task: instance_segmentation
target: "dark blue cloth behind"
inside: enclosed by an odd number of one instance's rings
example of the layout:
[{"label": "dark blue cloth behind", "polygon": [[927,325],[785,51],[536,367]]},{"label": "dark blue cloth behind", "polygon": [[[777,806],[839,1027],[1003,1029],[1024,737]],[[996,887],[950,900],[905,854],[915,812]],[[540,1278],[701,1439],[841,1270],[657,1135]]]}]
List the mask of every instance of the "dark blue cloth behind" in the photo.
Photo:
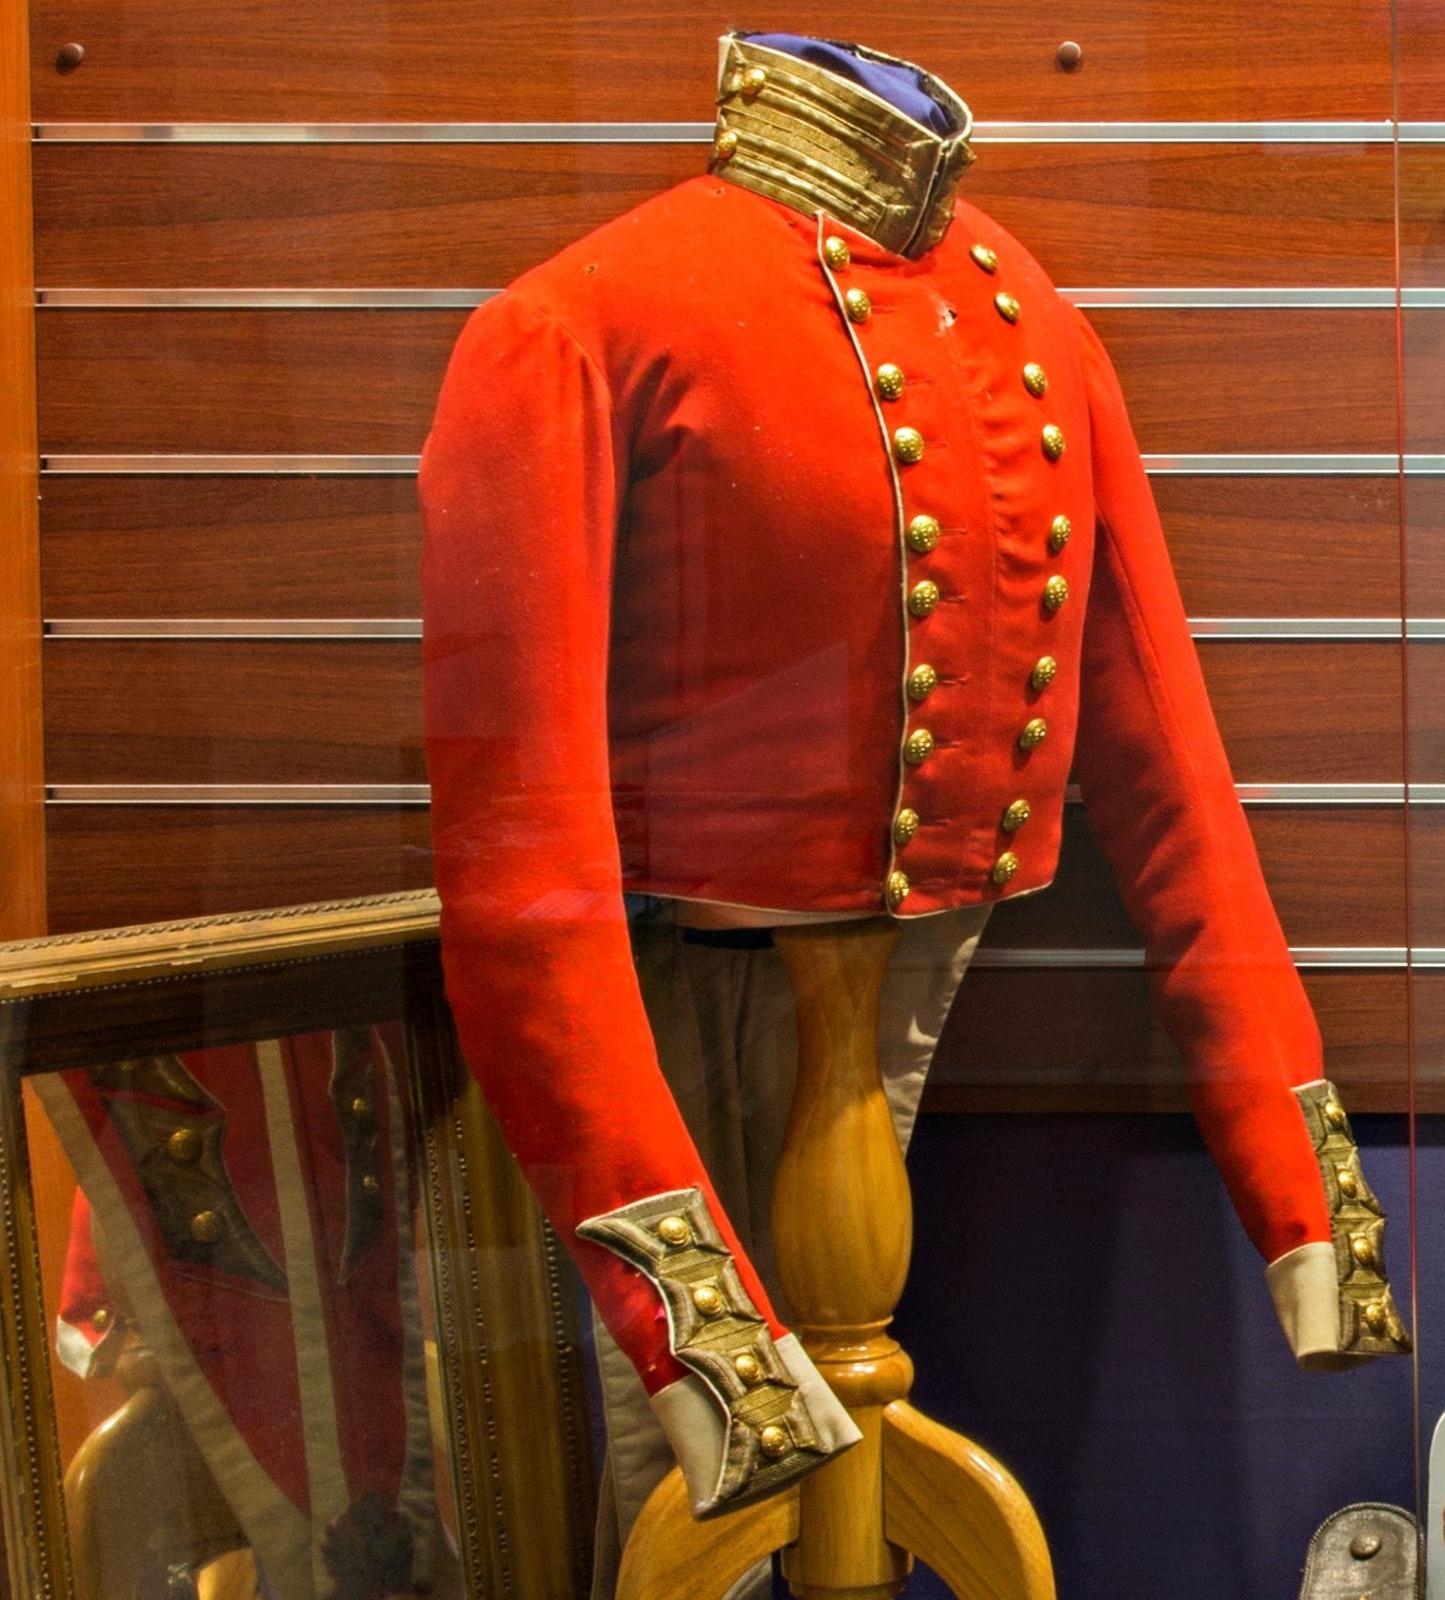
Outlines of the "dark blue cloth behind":
[{"label": "dark blue cloth behind", "polygon": [[876,62],[854,55],[848,46],[807,37],[778,33],[743,34],[752,43],[795,56],[853,81],[940,136],[946,136],[955,131],[948,113],[924,88],[920,72],[914,67]]},{"label": "dark blue cloth behind", "polygon": [[[1250,1600],[1293,1600],[1309,1535],[1328,1514],[1353,1500],[1380,1499],[1413,1509],[1411,1363],[1388,1358],[1343,1374],[1302,1374],[1288,1352],[1263,1283],[1262,1265],[1227,1204],[1222,1185],[1189,1118],[1143,1115],[1131,1117],[922,1117],[909,1155],[915,1199],[915,1260],[896,1328],[919,1368],[914,1398],[922,1409],[989,1448],[1020,1477],[1041,1512],[1065,1600],[1195,1600],[1232,1594]],[[1445,1118],[1422,1122],[1418,1158],[1422,1301],[1418,1323],[1426,1440],[1445,1402],[1445,1365],[1431,1336],[1445,1306]],[[1404,1118],[1353,1118],[1368,1174],[1392,1219],[1387,1258],[1402,1307],[1409,1301],[1408,1152]],[[946,1589],[922,1572],[906,1589],[907,1600],[944,1600]]]}]

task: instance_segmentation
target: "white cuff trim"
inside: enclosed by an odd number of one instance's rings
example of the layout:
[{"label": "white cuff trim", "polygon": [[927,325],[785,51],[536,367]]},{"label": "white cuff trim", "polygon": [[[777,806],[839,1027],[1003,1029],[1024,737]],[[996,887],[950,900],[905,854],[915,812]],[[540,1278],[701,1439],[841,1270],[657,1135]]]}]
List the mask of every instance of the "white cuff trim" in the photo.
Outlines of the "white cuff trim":
[{"label": "white cuff trim", "polygon": [[[694,1514],[715,1506],[725,1464],[724,1453],[729,1423],[711,1389],[701,1378],[690,1374],[652,1395],[651,1404],[682,1470]],[[861,1439],[861,1432],[839,1400],[828,1387],[794,1334],[789,1333],[775,1340],[775,1352],[797,1385],[825,1454],[809,1455],[817,1466]]]},{"label": "white cuff trim", "polygon": [[1315,1242],[1300,1246],[1267,1265],[1266,1280],[1289,1345],[1302,1367],[1311,1370],[1326,1370],[1354,1364],[1368,1355],[1345,1355],[1340,1350],[1341,1322],[1337,1257],[1333,1243]]}]

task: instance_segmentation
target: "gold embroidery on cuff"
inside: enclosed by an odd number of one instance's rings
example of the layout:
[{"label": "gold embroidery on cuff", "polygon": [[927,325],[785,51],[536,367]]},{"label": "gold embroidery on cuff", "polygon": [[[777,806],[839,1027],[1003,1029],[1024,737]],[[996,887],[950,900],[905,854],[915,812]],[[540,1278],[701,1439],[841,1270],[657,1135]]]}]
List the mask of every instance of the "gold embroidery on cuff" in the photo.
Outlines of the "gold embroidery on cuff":
[{"label": "gold embroidery on cuff", "polygon": [[1367,1183],[1347,1114],[1333,1085],[1323,1081],[1295,1088],[1321,1169],[1330,1212],[1340,1292],[1340,1352],[1354,1354],[1400,1353],[1412,1349],[1412,1341],[1395,1304],[1384,1270],[1384,1240],[1386,1220],[1380,1203]]},{"label": "gold embroidery on cuff", "polygon": [[833,1450],[819,1435],[798,1387],[779,1355],[766,1325],[744,1288],[700,1190],[693,1188],[655,1195],[580,1223],[577,1234],[610,1250],[643,1272],[660,1292],[668,1313],[672,1350],[679,1362],[702,1379],[727,1412],[727,1433],[722,1467],[714,1496],[696,1509],[698,1516],[766,1496],[812,1469]]}]

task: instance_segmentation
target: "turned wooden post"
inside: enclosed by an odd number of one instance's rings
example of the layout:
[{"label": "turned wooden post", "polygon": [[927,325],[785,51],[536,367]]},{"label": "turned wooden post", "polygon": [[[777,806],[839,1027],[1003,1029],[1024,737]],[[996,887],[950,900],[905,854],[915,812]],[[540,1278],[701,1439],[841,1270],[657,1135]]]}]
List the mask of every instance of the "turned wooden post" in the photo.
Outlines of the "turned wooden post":
[{"label": "turned wooden post", "polygon": [[912,1559],[883,1536],[883,1407],[908,1395],[913,1375],[911,1360],[887,1331],[909,1270],[913,1217],[908,1179],[878,1070],[877,1039],[882,982],[899,930],[890,922],[870,921],[779,930],[774,937],[794,988],[799,1034],[798,1078],[774,1194],[773,1219],[780,1281],[805,1348],[864,1433],[863,1443],[800,1485],[800,1538],[783,1552],[784,1571],[798,1600],[886,1600],[900,1591]]},{"label": "turned wooden post", "polygon": [[880,997],[898,927],[881,919],[774,930],[774,938],[794,988],[799,1034],[798,1078],[775,1188],[773,1218],[778,1268],[791,1322],[827,1383],[847,1406],[864,1435],[859,1444],[775,1498],[700,1524],[689,1519],[685,1485],[675,1468],[647,1501],[625,1549],[616,1600],[714,1600],[766,1553],[781,1550],[784,1570],[796,1600],[890,1600],[903,1588],[914,1554],[935,1570],[959,1600],[1056,1600],[1051,1565],[1039,1521],[1020,1486],[986,1452],[908,1405],[913,1363],[887,1331],[906,1278],[911,1246],[911,1201],[906,1172],[881,1081],[877,1055]]}]

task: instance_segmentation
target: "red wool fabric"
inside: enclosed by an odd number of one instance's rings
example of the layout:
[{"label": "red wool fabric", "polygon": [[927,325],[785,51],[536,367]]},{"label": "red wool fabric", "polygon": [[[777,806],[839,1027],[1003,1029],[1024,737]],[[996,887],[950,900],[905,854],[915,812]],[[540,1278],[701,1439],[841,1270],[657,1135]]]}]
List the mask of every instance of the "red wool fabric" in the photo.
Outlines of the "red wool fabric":
[{"label": "red wool fabric", "polygon": [[[1267,1259],[1331,1234],[1322,1182],[1292,1086],[1322,1076],[1320,1040],[1266,890],[1209,707],[1151,495],[1111,366],[1093,333],[1014,238],[965,204],[939,246],[909,261],[830,216],[811,217],[709,175],[680,184],[563,251],[471,315],[453,352],[423,456],[425,721],[448,990],[467,1058],[548,1213],[574,1251],[605,1321],[653,1391],[680,1376],[655,1290],[631,1267],[573,1234],[578,1221],[670,1188],[710,1185],[660,1072],[630,958],[623,890],[772,910],[886,914],[889,873],[906,872],[910,889],[893,914],[917,916],[1043,889],[1053,877],[1071,764],[1151,959],[1162,1013],[1190,1068],[1198,1116],[1250,1234]],[[938,519],[937,546],[919,553],[901,535],[916,515]],[[747,1288],[781,1331],[739,1243],[720,1216]],[[925,700],[908,699],[904,676],[922,662],[938,675]],[[879,398],[874,373],[886,361],[905,374],[897,400]],[[900,426],[922,435],[921,459],[897,460],[891,442]],[[908,736],[926,728],[934,749],[917,767],[901,756]],[[933,611],[914,616],[907,601],[925,579],[940,591]],[[851,260],[835,270],[821,248],[827,236],[845,240]],[[918,813],[915,836],[892,843],[899,807]],[[1018,735],[1036,717],[1048,723],[1044,742],[1025,751]],[[1001,819],[1022,798],[1032,814],[1013,834]],[[1046,369],[1043,396],[1022,381],[1026,362]],[[1048,533],[1062,514],[1073,536],[1055,552]],[[1057,610],[1043,602],[1050,577],[1069,586]],[[1043,689],[1030,676],[1046,654],[1058,671]],[[847,291],[867,295],[866,318],[849,318]],[[1063,430],[1058,460],[1043,448],[1047,424]],[[1020,863],[1005,884],[993,872],[1005,851]],[[992,272],[969,253],[976,243],[997,252]]]}]

